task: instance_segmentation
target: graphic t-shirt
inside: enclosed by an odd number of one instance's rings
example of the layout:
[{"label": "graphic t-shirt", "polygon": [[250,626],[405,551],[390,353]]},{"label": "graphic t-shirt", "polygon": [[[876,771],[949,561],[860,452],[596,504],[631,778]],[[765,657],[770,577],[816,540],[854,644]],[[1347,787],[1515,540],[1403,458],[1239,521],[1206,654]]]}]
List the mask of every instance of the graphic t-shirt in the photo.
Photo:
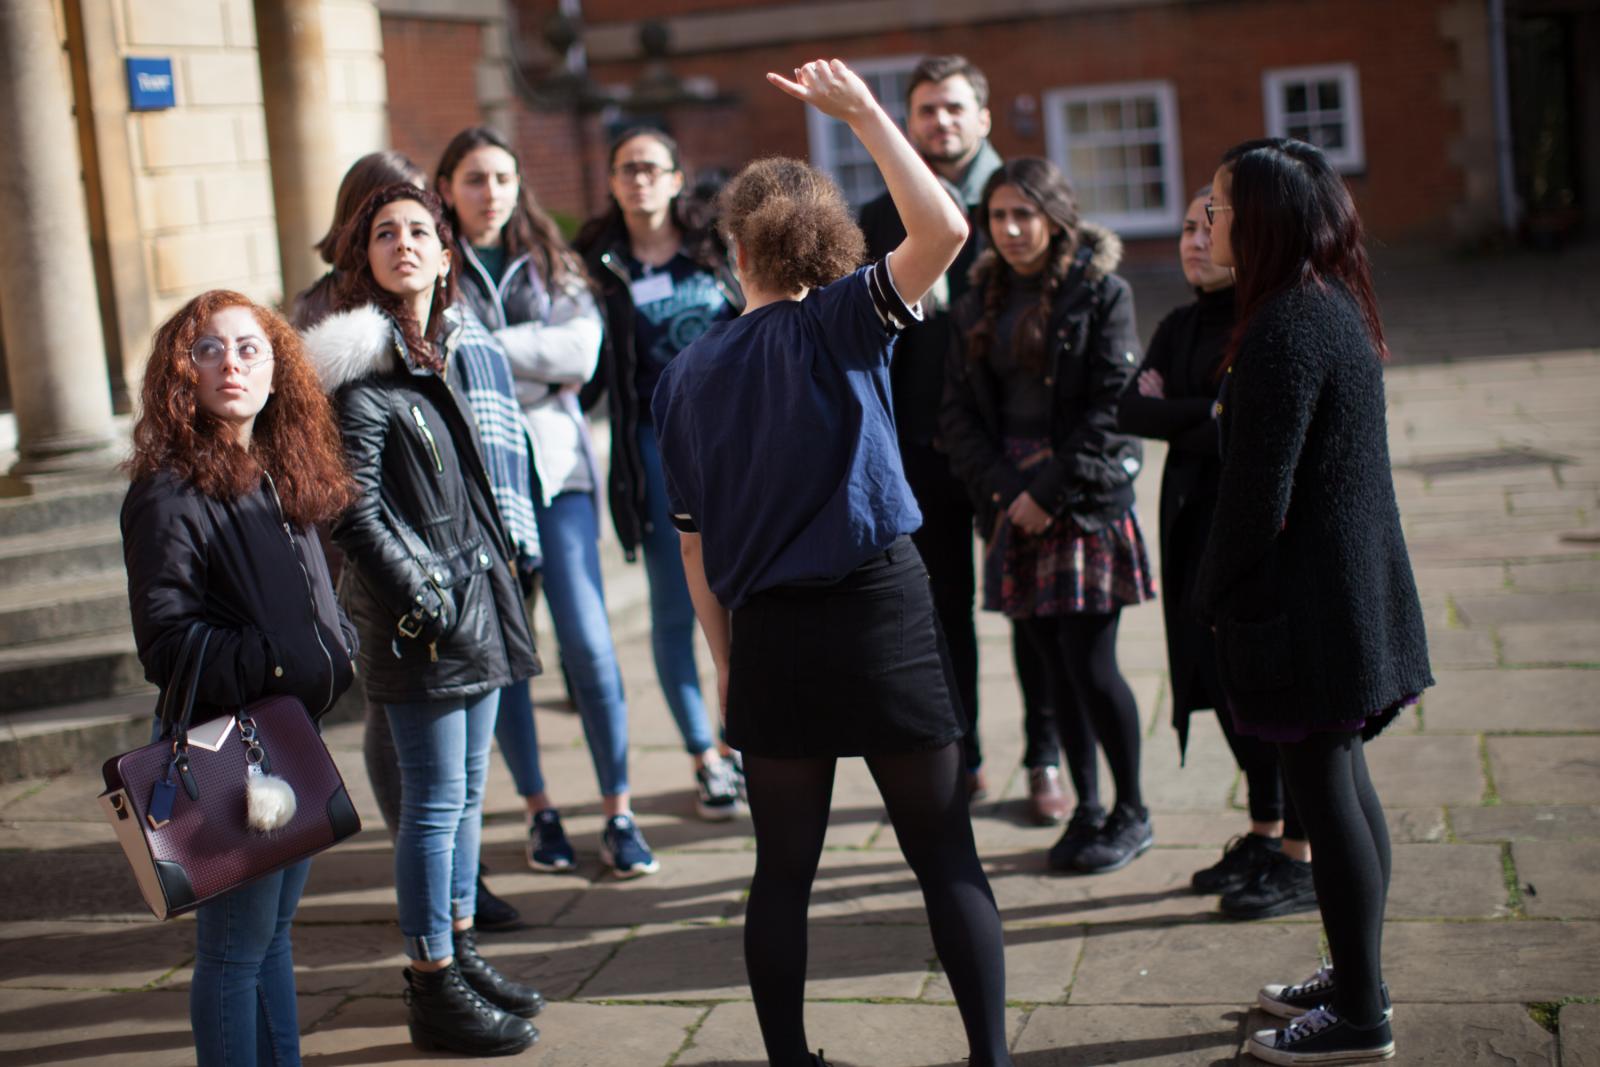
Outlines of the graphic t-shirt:
[{"label": "graphic t-shirt", "polygon": [[634,324],[636,361],[635,380],[641,420],[649,423],[652,399],[663,370],[686,346],[701,336],[713,323],[737,316],[713,274],[680,252],[662,267],[649,267],[623,252],[621,260],[632,280],[631,291],[636,311]]}]

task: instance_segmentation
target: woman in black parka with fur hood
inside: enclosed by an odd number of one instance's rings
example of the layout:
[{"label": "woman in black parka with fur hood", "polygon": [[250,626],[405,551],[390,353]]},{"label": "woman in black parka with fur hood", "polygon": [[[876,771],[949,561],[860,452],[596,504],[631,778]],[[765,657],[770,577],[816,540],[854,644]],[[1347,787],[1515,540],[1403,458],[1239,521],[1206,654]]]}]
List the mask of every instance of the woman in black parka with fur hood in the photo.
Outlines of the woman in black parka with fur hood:
[{"label": "woman in black parka with fur hood", "polygon": [[1390,852],[1383,812],[1366,767],[1362,746],[1432,683],[1423,618],[1401,529],[1388,455],[1382,361],[1387,355],[1358,218],[1350,193],[1319,150],[1299,141],[1266,138],[1231,149],[1214,177],[1211,205],[1213,262],[1237,270],[1238,324],[1225,358],[1226,378],[1218,403],[1224,460],[1216,511],[1195,591],[1199,611],[1215,628],[1222,684],[1238,730],[1278,743],[1285,779],[1316,856],[1313,875],[1333,963],[1300,985],[1265,985],[1258,998],[1263,1008],[1296,1021],[1284,1030],[1260,1030],[1249,1041],[1251,1055],[1271,1063],[1356,1062],[1385,1058],[1393,1053],[1380,961],[1383,912],[1390,872]]}]

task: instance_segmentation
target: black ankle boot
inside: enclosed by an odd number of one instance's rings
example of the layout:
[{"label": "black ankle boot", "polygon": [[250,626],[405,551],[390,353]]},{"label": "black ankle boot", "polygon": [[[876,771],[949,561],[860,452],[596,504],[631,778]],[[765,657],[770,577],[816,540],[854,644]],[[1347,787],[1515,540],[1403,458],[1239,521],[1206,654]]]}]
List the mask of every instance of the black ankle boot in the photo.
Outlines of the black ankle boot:
[{"label": "black ankle boot", "polygon": [[496,970],[478,953],[475,928],[453,932],[455,963],[468,985],[491,1004],[507,1013],[530,1019],[540,1013],[544,1005],[544,999],[537,989],[511,981]]},{"label": "black ankle boot", "polygon": [[506,1013],[488,1002],[468,985],[457,965],[453,963],[440,971],[428,972],[407,968],[404,972],[407,983],[405,999],[409,1007],[409,1029],[413,1045],[422,1051],[445,1051],[474,1056],[507,1055],[523,1051],[538,1039],[539,1032],[531,1023]]}]

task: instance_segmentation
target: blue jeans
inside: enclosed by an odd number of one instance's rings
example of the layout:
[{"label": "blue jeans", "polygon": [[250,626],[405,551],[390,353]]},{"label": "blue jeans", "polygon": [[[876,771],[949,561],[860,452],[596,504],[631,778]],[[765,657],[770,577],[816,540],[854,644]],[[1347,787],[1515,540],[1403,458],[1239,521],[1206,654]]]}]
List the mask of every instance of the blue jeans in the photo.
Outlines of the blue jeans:
[{"label": "blue jeans", "polygon": [[190,1010],[198,1067],[238,1067],[245,1064],[296,1067],[301,1063],[290,926],[309,874],[311,860],[305,860],[246,885],[196,910],[196,958],[190,994]]},{"label": "blue jeans", "polygon": [[[558,493],[547,507],[534,502],[543,557],[542,588],[551,614],[562,663],[567,670],[600,789],[606,797],[628,792],[628,713],[621,676],[604,601],[598,548],[599,528],[595,501],[591,492]],[[509,702],[505,725],[497,735],[520,794],[527,797],[542,791],[543,779],[538,769],[537,737],[526,684],[505,691]]]},{"label": "blue jeans", "polygon": [[641,424],[637,429],[638,445],[646,480],[646,508],[642,547],[650,594],[653,656],[658,680],[688,752],[696,756],[714,745],[696,663],[695,642],[697,621],[683,569],[679,535],[670,518],[668,500],[659,449],[653,426]]},{"label": "blue jeans", "polygon": [[409,957],[421,960],[439,960],[453,955],[452,920],[471,918],[475,913],[485,781],[500,693],[493,691],[485,695],[452,700],[385,705],[401,776],[400,823],[395,842],[395,874],[400,927]]}]

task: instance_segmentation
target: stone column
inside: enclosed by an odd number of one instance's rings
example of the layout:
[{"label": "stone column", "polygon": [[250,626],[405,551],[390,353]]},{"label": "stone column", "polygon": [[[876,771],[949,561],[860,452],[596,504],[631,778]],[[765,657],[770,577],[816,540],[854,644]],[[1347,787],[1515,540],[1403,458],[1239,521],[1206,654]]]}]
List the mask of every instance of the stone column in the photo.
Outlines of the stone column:
[{"label": "stone column", "polygon": [[321,276],[326,267],[311,247],[323,235],[331,217],[339,180],[321,15],[321,0],[255,0],[254,8],[285,305],[297,293]]},{"label": "stone column", "polygon": [[8,231],[0,243],[0,304],[3,308],[7,374],[17,421],[19,458],[10,472],[16,481],[8,490],[26,489],[28,477],[112,466],[112,408],[98,298],[92,265],[76,133],[51,0],[10,0],[0,4],[0,115],[0,215]]}]

